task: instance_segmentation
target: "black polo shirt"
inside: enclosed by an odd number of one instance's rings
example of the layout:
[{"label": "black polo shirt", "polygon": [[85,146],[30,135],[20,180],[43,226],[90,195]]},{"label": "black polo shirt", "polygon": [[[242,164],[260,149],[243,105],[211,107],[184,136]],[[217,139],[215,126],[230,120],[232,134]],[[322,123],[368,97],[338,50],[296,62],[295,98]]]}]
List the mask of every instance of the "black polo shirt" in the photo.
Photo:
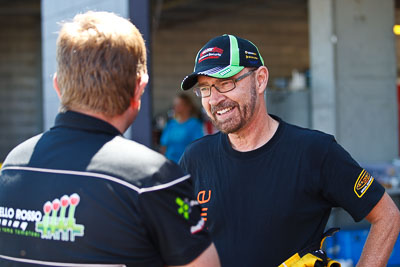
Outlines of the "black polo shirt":
[{"label": "black polo shirt", "polygon": [[200,210],[198,204],[194,199],[190,175],[184,175],[178,166],[161,155],[135,142],[123,138],[118,130],[104,121],[75,112],[68,111],[57,116],[55,126],[45,133],[30,139],[15,148],[6,159],[0,174],[0,266],[94,266],[150,266],[181,265],[189,263],[208,247],[211,242],[207,233],[203,229],[204,223],[200,216]]}]

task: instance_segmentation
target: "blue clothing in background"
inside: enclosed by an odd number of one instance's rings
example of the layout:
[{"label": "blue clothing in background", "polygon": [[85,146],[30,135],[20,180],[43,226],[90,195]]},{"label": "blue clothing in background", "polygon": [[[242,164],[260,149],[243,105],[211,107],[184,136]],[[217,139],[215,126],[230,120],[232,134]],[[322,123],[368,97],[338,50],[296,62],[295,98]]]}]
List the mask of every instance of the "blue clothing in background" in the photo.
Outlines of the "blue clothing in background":
[{"label": "blue clothing in background", "polygon": [[178,162],[186,147],[190,143],[199,138],[204,136],[203,128],[202,124],[197,118],[191,118],[186,121],[180,124],[177,120],[173,119],[169,121],[163,131],[160,142],[162,146],[166,146],[166,151],[165,156],[169,159],[175,162]]}]

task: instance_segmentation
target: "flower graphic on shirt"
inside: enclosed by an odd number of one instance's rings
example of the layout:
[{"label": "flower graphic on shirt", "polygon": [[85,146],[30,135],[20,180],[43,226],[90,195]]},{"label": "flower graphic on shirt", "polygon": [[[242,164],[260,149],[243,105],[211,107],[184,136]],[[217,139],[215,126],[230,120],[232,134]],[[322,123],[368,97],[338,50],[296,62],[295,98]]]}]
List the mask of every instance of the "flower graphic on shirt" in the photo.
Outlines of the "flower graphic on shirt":
[{"label": "flower graphic on shirt", "polygon": [[80,201],[80,198],[78,194],[75,193],[70,196],[64,195],[60,200],[56,198],[52,202],[48,201],[43,206],[44,215],[41,221],[36,222],[36,232],[40,232],[43,239],[50,239],[66,241],[75,241],[75,236],[84,236],[84,226],[82,225],[76,224],[75,213],[76,208]]}]

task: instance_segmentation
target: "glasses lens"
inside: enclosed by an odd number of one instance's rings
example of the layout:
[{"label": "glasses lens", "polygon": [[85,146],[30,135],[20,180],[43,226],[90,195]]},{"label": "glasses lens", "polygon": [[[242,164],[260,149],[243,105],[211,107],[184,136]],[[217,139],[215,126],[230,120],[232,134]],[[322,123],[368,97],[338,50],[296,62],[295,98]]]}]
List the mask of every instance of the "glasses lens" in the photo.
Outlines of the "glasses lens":
[{"label": "glasses lens", "polygon": [[234,89],[235,85],[234,81],[232,80],[225,80],[223,81],[219,82],[217,86],[220,92],[226,92],[231,90]]},{"label": "glasses lens", "polygon": [[194,91],[197,97],[206,97],[210,95],[210,87],[204,86],[196,86],[194,89]]}]

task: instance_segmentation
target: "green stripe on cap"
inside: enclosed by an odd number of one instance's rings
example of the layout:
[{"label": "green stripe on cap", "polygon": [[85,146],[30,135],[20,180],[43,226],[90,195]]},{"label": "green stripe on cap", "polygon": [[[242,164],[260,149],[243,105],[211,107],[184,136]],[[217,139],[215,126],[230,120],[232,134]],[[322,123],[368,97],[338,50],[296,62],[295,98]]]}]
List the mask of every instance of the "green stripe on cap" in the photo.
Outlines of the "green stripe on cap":
[{"label": "green stripe on cap", "polygon": [[230,60],[230,65],[233,66],[239,66],[240,62],[239,50],[238,43],[238,42],[235,36],[229,35],[228,34],[230,41],[230,53],[231,51]]}]

